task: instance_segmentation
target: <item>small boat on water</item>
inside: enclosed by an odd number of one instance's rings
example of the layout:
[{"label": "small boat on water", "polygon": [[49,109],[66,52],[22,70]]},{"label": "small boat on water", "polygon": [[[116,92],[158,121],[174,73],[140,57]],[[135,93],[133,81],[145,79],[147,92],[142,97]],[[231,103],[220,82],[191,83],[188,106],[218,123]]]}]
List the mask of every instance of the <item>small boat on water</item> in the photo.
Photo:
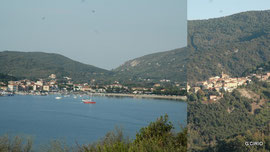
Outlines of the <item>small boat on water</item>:
[{"label": "small boat on water", "polygon": [[92,99],[82,99],[83,103],[88,104],[95,104],[97,102],[90,100]]},{"label": "small boat on water", "polygon": [[92,101],[92,93],[90,97],[88,98],[90,99],[82,99],[83,103],[86,104],[96,104],[96,102],[94,101]]},{"label": "small boat on water", "polygon": [[62,97],[55,97],[55,99],[60,100],[58,99],[62,99]]}]

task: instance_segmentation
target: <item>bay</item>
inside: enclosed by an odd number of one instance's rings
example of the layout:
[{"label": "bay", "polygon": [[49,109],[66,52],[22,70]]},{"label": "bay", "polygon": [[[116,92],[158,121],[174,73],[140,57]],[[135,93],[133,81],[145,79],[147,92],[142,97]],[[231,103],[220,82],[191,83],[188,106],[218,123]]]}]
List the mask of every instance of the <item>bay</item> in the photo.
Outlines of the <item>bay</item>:
[{"label": "bay", "polygon": [[55,100],[56,95],[42,96],[34,96],[28,95],[24,96],[16,95],[12,97],[0,97],[0,135],[5,135],[16,136],[31,137],[34,141],[34,145],[46,144],[53,140],[60,140],[64,141],[68,144],[75,144],[76,141],[80,144],[87,144],[101,139],[107,132],[112,131],[116,127],[122,128],[125,136],[128,136],[133,139],[139,130],[163,115],[168,114],[170,122],[171,120],[178,131],[180,130],[179,124],[186,126],[187,108],[187,104],[184,102],[168,100],[150,99],[126,98],[116,98],[100,96],[92,97],[96,104],[84,104],[81,100],[87,97],[73,96],[63,97],[59,100]]}]

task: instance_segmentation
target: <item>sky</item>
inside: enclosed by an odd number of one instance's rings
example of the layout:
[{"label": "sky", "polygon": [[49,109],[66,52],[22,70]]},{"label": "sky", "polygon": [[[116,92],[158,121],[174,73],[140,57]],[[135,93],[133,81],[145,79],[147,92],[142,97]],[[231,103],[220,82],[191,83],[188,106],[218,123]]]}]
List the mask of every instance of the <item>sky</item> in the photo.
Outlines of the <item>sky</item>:
[{"label": "sky", "polygon": [[186,45],[187,29],[186,19],[190,20],[201,19],[206,19],[226,16],[241,12],[253,10],[263,10],[270,9],[270,0],[187,0],[172,0],[168,1],[162,0],[83,0],[9,0],[0,0],[0,51],[8,50],[29,52],[33,51],[53,53],[58,53],[80,62],[92,65],[110,70],[117,67],[127,61],[147,54],[180,48]]},{"label": "sky", "polygon": [[160,0],[67,0],[0,0],[0,51],[8,50],[12,51],[37,52],[58,53],[80,62],[107,69],[113,69],[131,59],[152,53],[170,50],[186,46],[187,30],[187,25],[186,21],[187,15],[187,4],[186,0],[169,0],[171,1]]},{"label": "sky", "polygon": [[269,10],[270,8],[270,0],[188,0],[188,20],[205,19],[221,17],[230,15],[242,12],[254,10]]}]

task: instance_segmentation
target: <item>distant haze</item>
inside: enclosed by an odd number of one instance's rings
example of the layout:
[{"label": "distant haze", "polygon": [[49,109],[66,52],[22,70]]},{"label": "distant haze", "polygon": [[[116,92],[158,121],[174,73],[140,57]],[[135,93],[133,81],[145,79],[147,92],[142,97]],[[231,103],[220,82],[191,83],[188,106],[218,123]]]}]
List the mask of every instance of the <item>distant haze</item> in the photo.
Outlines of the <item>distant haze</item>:
[{"label": "distant haze", "polygon": [[71,0],[69,1],[63,0],[0,0],[0,50],[25,51],[29,52],[33,51],[53,53],[58,53],[80,62],[107,69],[115,68],[126,61],[138,57],[148,54],[182,47],[186,45],[187,31],[187,24],[186,20],[187,16],[187,4],[186,0],[172,0],[168,1],[162,0],[84,0]]}]

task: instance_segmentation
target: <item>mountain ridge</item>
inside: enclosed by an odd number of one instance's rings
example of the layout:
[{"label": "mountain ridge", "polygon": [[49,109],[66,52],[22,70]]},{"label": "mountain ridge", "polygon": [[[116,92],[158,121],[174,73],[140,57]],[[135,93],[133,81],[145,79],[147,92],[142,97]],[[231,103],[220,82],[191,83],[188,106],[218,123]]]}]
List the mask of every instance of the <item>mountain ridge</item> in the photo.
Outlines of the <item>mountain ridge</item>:
[{"label": "mountain ridge", "polygon": [[11,75],[17,77],[30,78],[28,79],[39,78],[47,78],[50,74],[54,73],[59,77],[68,76],[73,78],[73,80],[81,82],[85,81],[87,82],[98,77],[103,77],[111,73],[111,72],[104,69],[98,68],[94,66],[85,64],[78,62],[59,54],[54,53],[36,52],[30,52],[8,51],[0,52],[0,65],[2,65],[0,69],[0,73]]},{"label": "mountain ridge", "polygon": [[[152,78],[157,80],[166,79],[183,82],[194,82],[207,79],[212,76],[220,75],[222,71],[236,77],[241,75],[246,69],[251,68],[264,62],[270,60],[270,46],[266,44],[270,44],[270,10],[264,11],[249,11],[231,15],[229,16],[204,20],[198,20],[188,21],[188,43],[187,47],[182,48],[170,51],[161,52],[144,56],[139,58],[134,59],[127,62],[114,70],[119,77],[123,77],[126,79],[133,79],[138,78],[145,79]],[[171,62],[174,58],[176,62]],[[165,75],[164,72],[168,72]],[[182,70],[180,74],[180,69]]]},{"label": "mountain ridge", "polygon": [[[190,82],[194,82],[207,79],[212,76],[220,75],[222,71],[234,77],[241,76],[244,71],[261,64],[270,60],[270,10],[264,11],[248,11],[224,17],[204,20],[198,20],[188,21],[188,43],[187,47],[161,52],[150,54],[130,60],[118,67],[110,71],[75,61],[61,55],[53,53],[35,52],[40,55],[33,55],[33,52],[25,52],[26,56],[21,55],[18,51],[12,53],[17,53],[18,57],[14,57],[9,51],[0,52],[0,65],[1,63],[0,73],[16,76],[22,76],[27,78],[36,77],[45,77],[45,74],[55,73],[59,76],[69,76],[76,79],[76,81],[88,81],[91,79],[100,79],[104,81],[112,81],[116,80],[122,82],[137,82],[139,81],[144,83],[149,81],[154,82],[158,82],[161,80],[168,80],[181,83]],[[8,54],[12,56],[7,60],[2,54]],[[27,73],[24,71],[31,70]],[[19,65],[18,60],[21,62]]]}]

